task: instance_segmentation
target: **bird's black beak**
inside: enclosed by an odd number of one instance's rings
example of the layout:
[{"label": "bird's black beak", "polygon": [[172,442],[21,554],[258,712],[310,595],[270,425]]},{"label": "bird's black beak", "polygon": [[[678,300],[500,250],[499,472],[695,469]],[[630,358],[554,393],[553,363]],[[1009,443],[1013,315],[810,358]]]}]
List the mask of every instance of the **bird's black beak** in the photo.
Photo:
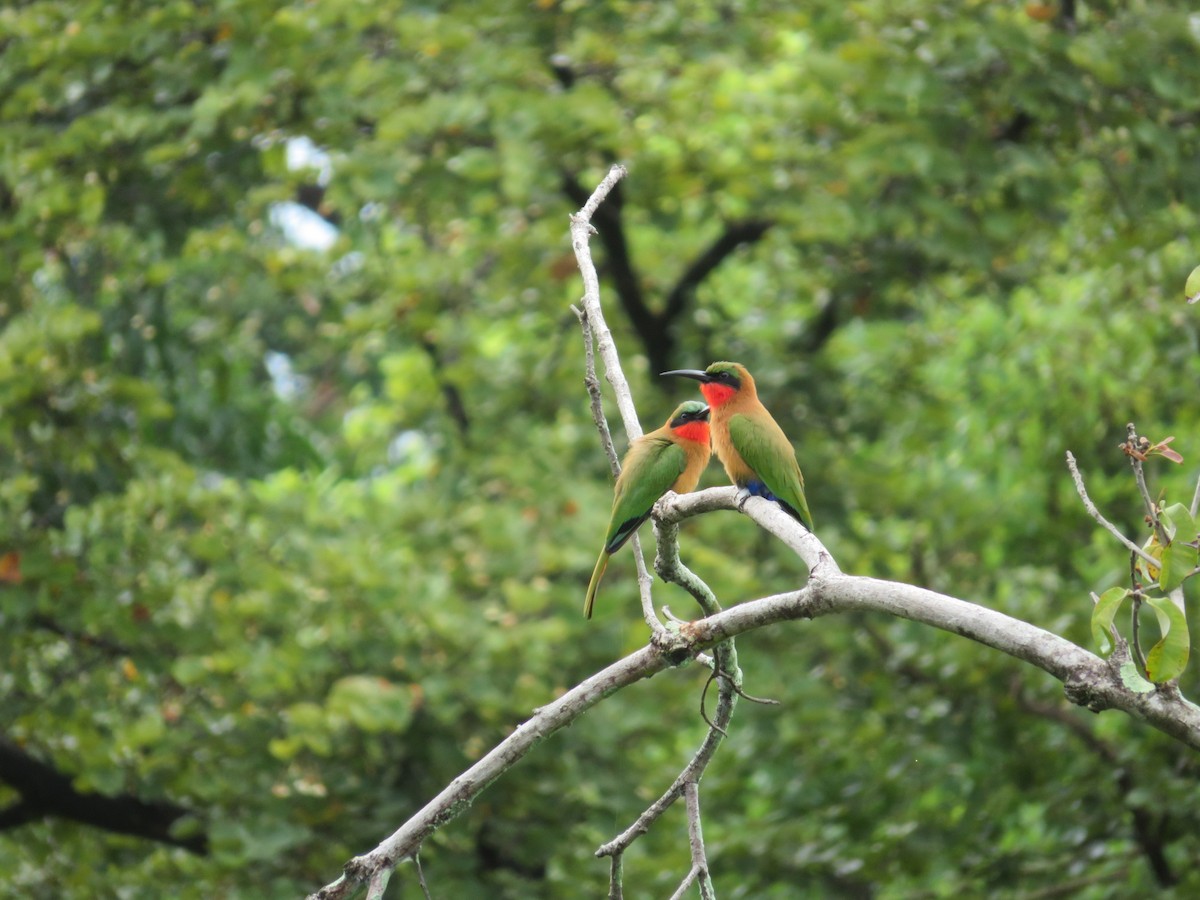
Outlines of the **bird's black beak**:
[{"label": "bird's black beak", "polygon": [[709,421],[710,415],[710,407],[707,406],[706,405],[702,411],[698,412],[696,416],[698,420],[705,421]]},{"label": "bird's black beak", "polygon": [[673,370],[660,373],[663,376],[679,376],[693,379],[702,383],[710,382],[712,379],[707,372],[701,370],[683,369],[681,370]]}]

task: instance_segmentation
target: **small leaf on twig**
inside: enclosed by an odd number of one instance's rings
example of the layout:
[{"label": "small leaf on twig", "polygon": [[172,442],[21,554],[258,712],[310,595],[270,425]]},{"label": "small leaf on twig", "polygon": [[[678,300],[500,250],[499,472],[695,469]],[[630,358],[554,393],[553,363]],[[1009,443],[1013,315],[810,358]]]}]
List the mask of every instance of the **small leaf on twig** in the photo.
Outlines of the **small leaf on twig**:
[{"label": "small leaf on twig", "polygon": [[1160,588],[1165,592],[1169,592],[1180,586],[1187,577],[1196,567],[1198,552],[1195,546],[1178,542],[1173,542],[1164,550],[1162,558],[1163,562],[1160,580]]},{"label": "small leaf on twig", "polygon": [[1107,656],[1114,648],[1111,632],[1113,620],[1124,599],[1132,593],[1128,588],[1113,587],[1103,593],[1096,601],[1092,616],[1091,625],[1093,637],[1102,654]]},{"label": "small leaf on twig", "polygon": [[1183,672],[1189,658],[1190,642],[1187,621],[1181,609],[1169,597],[1146,598],[1147,603],[1153,608],[1158,619],[1162,637],[1151,649],[1146,659],[1147,674],[1154,683],[1161,683],[1176,678]]},{"label": "small leaf on twig", "polygon": [[1160,515],[1168,534],[1172,541],[1194,541],[1197,535],[1197,525],[1188,507],[1181,503],[1176,503],[1163,509]]},{"label": "small leaf on twig", "polygon": [[1146,455],[1159,455],[1172,462],[1179,464],[1183,462],[1183,456],[1166,445],[1174,440],[1174,436],[1168,436],[1160,441],[1151,445],[1149,449],[1146,451]]},{"label": "small leaf on twig", "polygon": [[1160,517],[1170,541],[1169,545],[1161,552],[1162,566],[1159,581],[1162,592],[1170,592],[1180,585],[1196,567],[1200,554],[1195,543],[1197,535],[1197,526],[1188,508],[1177,502],[1161,512]]},{"label": "small leaf on twig", "polygon": [[1196,266],[1188,277],[1185,287],[1185,293],[1186,299],[1189,304],[1193,304],[1200,300],[1200,266]]},{"label": "small leaf on twig", "polygon": [[1181,454],[1167,446],[1174,440],[1174,436],[1169,436],[1157,442],[1152,442],[1144,436],[1131,435],[1130,439],[1117,446],[1128,456],[1143,462],[1153,455],[1158,455],[1172,462],[1182,463],[1183,459]]}]

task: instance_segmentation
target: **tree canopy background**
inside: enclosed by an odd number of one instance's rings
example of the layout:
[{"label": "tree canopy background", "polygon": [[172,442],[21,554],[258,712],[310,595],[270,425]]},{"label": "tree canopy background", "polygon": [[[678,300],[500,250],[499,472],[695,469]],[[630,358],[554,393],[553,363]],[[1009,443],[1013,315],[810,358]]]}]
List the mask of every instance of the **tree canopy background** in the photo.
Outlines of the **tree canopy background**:
[{"label": "tree canopy background", "polygon": [[[1155,438],[1175,433],[1185,465],[1153,467],[1154,489],[1187,501],[1200,459],[1196,310],[1182,303],[1184,278],[1195,262],[1200,169],[1200,19],[1169,2],[728,2],[345,3],[41,2],[0,9],[0,705],[0,890],[11,896],[294,897],[327,882],[349,856],[369,848],[537,706],[644,639],[628,553],[614,559],[591,624],[578,611],[608,515],[612,483],[587,410],[567,217],[613,160],[632,171],[595,223],[607,307],[646,426],[657,426],[688,388],[656,378],[661,368],[739,359],[798,448],[819,533],[846,569],[948,590],[1088,643],[1089,595],[1127,577],[1128,557],[1084,515],[1062,462],[1065,449],[1078,455],[1094,499],[1134,534],[1142,513],[1119,443],[1129,420]],[[705,839],[722,896],[1126,896],[1176,884],[1200,888],[1199,765],[1189,750],[1123,716],[1070,709],[1049,678],[975,645],[902,622],[850,617],[759,632],[740,643],[749,692],[781,699],[783,708],[744,706],[705,781]],[[602,894],[608,869],[591,854],[667,785],[706,728],[695,707],[705,673],[693,666],[623,692],[542,747],[425,847],[425,870],[437,896],[578,897]],[[796,586],[804,568],[742,517],[709,515],[683,528],[683,557],[727,603]],[[657,896],[688,857],[681,814],[673,814],[626,856],[626,882]],[[657,600],[687,615],[687,596],[660,588]],[[402,869],[388,896],[420,896]]]}]

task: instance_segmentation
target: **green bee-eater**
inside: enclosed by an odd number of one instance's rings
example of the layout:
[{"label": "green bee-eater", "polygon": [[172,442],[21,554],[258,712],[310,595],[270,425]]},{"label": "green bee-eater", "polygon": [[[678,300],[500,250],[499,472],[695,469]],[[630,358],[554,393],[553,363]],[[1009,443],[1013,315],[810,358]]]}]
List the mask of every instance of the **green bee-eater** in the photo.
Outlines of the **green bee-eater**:
[{"label": "green bee-eater", "polygon": [[804,480],[791,444],[782,430],[757,397],[754,380],[745,367],[736,362],[713,362],[706,370],[673,370],[661,374],[687,377],[700,381],[700,390],[709,404],[713,447],[731,481],[743,491],[775,500],[796,519],[811,529],[812,519],[804,492]]},{"label": "green bee-eater", "polygon": [[655,502],[669,490],[684,494],[694,489],[711,456],[708,407],[697,401],[689,401],[680,405],[662,427],[634,440],[622,461],[622,469],[617,479],[610,523],[603,549],[595,566],[587,592],[584,609],[585,617],[591,618],[596,591],[612,554],[618,551],[648,517]]}]

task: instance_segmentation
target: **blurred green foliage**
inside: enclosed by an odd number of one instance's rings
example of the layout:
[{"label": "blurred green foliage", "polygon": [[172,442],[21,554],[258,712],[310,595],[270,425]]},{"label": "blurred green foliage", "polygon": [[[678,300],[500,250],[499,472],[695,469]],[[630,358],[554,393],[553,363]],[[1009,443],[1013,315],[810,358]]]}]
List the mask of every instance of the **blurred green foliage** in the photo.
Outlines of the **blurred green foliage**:
[{"label": "blurred green foliage", "polygon": [[[1173,433],[1185,465],[1147,464],[1153,491],[1187,504],[1200,460],[1196,311],[1180,295],[1195,260],[1200,168],[1200,25],[1173,2],[1068,2],[610,3],[205,3],[31,1],[0,9],[0,679],[5,738],[88,790],[186,807],[171,834],[208,836],[207,855],[51,817],[0,832],[0,894],[16,897],[295,897],[332,879],[349,856],[368,850],[539,705],[644,640],[628,556],[614,560],[597,622],[577,614],[608,512],[612,488],[587,410],[578,327],[567,307],[581,292],[566,234],[572,183],[589,189],[616,159],[629,163],[619,221],[646,302],[657,311],[690,262],[731,224],[753,217],[771,228],[721,261],[670,324],[680,367],[737,358],[797,445],[822,538],[847,571],[915,582],[989,605],[1090,645],[1090,591],[1127,583],[1128,557],[1084,515],[1062,461],[1073,450],[1097,504],[1141,540],[1141,506],[1118,444],[1129,420],[1155,440]],[[988,650],[912,624],[849,616],[758,632],[739,644],[749,692],[783,700],[782,710],[744,705],[704,784],[705,830],[717,891],[728,897],[1145,896],[1170,884],[1200,890],[1195,755],[1125,716],[1068,709],[1056,682]],[[591,855],[668,785],[704,733],[695,703],[705,674],[693,666],[623,692],[544,745],[427,844],[422,858],[436,897],[599,897],[609,868]],[[714,514],[683,528],[683,558],[728,603],[796,586],[803,567],[744,519]],[[627,855],[626,882],[636,894],[667,894],[688,866],[685,823],[672,812]],[[646,345],[606,283],[605,303],[647,425],[682,399],[647,368]],[[286,226],[306,209],[337,229],[324,250],[303,245]],[[388,896],[420,897],[410,866],[400,867]],[[683,612],[684,595],[661,587],[658,599]],[[0,808],[19,802],[16,788],[0,784]]]}]

